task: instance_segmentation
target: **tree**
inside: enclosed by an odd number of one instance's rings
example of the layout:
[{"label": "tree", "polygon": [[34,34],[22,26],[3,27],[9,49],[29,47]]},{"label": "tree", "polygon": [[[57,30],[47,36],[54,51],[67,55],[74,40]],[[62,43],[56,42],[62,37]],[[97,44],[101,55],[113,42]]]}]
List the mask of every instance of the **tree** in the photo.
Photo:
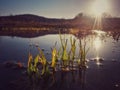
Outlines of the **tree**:
[{"label": "tree", "polygon": [[83,13],[82,12],[80,13],[76,16],[75,15],[75,19],[77,19],[83,17]]}]

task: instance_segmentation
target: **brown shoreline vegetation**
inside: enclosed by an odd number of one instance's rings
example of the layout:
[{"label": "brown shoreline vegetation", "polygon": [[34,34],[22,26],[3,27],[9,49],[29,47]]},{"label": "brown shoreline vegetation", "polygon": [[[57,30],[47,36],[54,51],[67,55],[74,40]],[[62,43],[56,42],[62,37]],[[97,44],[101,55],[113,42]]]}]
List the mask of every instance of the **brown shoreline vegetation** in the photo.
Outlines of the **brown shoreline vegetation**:
[{"label": "brown shoreline vegetation", "polygon": [[[0,19],[0,31],[3,30],[1,31],[17,32],[21,31],[25,31],[29,30],[30,31],[35,31],[33,30],[37,31],[46,30],[50,31],[55,30],[68,29],[66,30],[71,29],[87,30],[91,30],[93,27],[95,19],[94,17],[86,16],[82,14],[78,14],[78,15],[71,19],[61,19],[51,18],[47,18],[39,16],[28,14],[24,14],[22,15],[6,16],[1,16]],[[113,29],[111,30],[120,29],[120,18],[114,17],[103,17],[101,18],[102,28],[104,30],[108,30]],[[98,29],[97,27],[96,29]]]}]

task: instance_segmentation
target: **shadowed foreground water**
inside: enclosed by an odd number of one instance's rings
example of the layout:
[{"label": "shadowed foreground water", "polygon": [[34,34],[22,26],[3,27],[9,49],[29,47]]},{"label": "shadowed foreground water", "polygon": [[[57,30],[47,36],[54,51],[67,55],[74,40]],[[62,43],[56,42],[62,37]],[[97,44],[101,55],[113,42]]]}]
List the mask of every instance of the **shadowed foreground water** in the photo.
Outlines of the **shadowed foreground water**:
[{"label": "shadowed foreground water", "polygon": [[[87,69],[65,72],[58,71],[55,75],[56,81],[57,82],[52,83],[52,80],[47,80],[41,83],[37,86],[31,86],[25,73],[26,69],[21,69],[9,68],[2,64],[0,66],[0,90],[34,90],[44,90],[48,89],[59,90],[74,90],[72,89],[79,90],[119,90],[120,88],[120,69],[119,71],[120,65],[120,33],[115,31],[106,31],[108,32],[98,31],[94,30],[93,32],[89,33],[86,32],[74,34],[63,34],[62,36],[66,38],[68,40],[71,36],[77,40],[78,45],[80,38],[83,42],[85,40],[87,44],[86,48],[90,48],[90,49],[87,55],[88,62],[87,63],[88,67]],[[18,37],[4,36],[0,36],[0,62],[3,63],[9,61],[17,62],[19,61],[25,64],[26,65],[27,63],[29,50],[33,55],[37,55],[38,51],[35,46],[39,46],[42,50],[43,49],[48,61],[50,61],[51,56],[50,54],[51,48],[57,40],[57,48],[59,48],[60,47],[59,34],[47,34],[49,35],[40,36],[32,38],[27,37],[27,38]],[[76,57],[78,54],[78,46],[77,48]],[[102,59],[102,61],[98,62],[97,59]],[[69,50],[69,46],[70,42],[68,42],[68,48]]]}]

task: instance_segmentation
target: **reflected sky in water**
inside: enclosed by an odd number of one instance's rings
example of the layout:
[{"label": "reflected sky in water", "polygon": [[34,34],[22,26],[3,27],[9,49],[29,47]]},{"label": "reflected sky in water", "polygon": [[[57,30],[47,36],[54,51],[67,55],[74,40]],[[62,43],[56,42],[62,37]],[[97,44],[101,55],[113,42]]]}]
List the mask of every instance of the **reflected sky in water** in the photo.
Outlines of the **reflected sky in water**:
[{"label": "reflected sky in water", "polygon": [[[120,40],[118,41],[114,40],[112,36],[109,34],[105,32],[101,32],[101,30],[99,34],[99,32],[95,32],[95,34],[93,36],[93,42],[92,40],[93,44],[93,49],[91,49],[90,53],[92,53],[93,51],[94,55],[94,56],[102,58],[106,59],[104,60],[118,59],[120,58],[119,56],[120,52],[120,46],[119,48],[120,44]],[[89,53],[88,57],[90,55]]]},{"label": "reflected sky in water", "polygon": [[[42,49],[44,49],[44,52],[48,60],[50,60],[51,55],[50,54],[51,49],[57,40],[57,46],[58,50],[60,46],[60,41],[59,34],[49,34],[47,35],[41,36],[33,38],[26,38],[16,37],[4,36],[0,36],[0,62],[9,61],[20,61],[26,63],[27,61],[29,51],[35,56],[38,52],[36,46],[38,46]],[[120,37],[119,39],[120,33],[114,32],[105,32],[98,30],[94,30],[89,34],[85,34],[85,33],[78,35],[67,34],[63,35],[62,33],[62,36],[63,38],[68,39],[68,49],[66,50],[69,50],[70,46],[70,42],[69,40],[71,36],[77,40],[77,44],[76,42],[77,47],[76,56],[78,55],[79,49],[79,42],[80,38],[81,40],[86,42],[86,49],[89,48],[90,48],[88,53],[87,56],[88,59],[97,58],[104,58],[106,60],[120,60]]]}]

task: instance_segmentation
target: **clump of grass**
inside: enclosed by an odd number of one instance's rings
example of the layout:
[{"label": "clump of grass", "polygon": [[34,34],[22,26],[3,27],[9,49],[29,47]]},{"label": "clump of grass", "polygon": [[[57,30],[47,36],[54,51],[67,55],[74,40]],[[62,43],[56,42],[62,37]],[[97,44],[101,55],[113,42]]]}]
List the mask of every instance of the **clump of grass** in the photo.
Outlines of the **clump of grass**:
[{"label": "clump of grass", "polygon": [[76,40],[74,38],[73,40],[71,36],[70,38],[71,48],[69,52],[69,58],[70,60],[74,60],[75,59],[76,47]]},{"label": "clump of grass", "polygon": [[87,40],[83,39],[83,44],[81,39],[80,38],[79,43],[79,58],[78,62],[79,68],[84,67],[86,67],[86,56],[89,50],[89,48],[86,49],[86,41]]},{"label": "clump of grass", "polygon": [[40,53],[39,57],[40,63],[41,63],[43,68],[42,67],[42,71],[41,75],[44,76],[51,74],[50,73],[48,65],[49,64],[48,61],[47,61],[45,56],[42,50],[38,47],[38,49]]},{"label": "clump of grass", "polygon": [[[59,66],[63,67],[60,69],[63,70],[73,70],[74,65],[78,65],[81,70],[84,67],[86,67],[86,56],[89,50],[89,48],[86,49],[86,40],[84,39],[82,40],[81,38],[79,41],[79,59],[77,64],[75,63],[74,62],[76,58],[75,59],[76,53],[76,39],[71,37],[70,37],[69,41],[70,39],[70,44],[71,46],[69,52],[67,52],[67,47],[68,39],[65,39],[65,36],[63,40],[61,34],[59,34],[60,36],[60,41],[61,45],[59,50],[58,51],[56,47],[57,41],[55,44],[51,49],[51,63],[49,63],[44,54],[43,50],[42,50],[38,47],[37,47],[39,51],[39,53],[33,60],[33,56],[29,53],[28,62],[28,66],[27,71],[30,78],[33,83],[40,82],[38,81],[44,77],[45,77],[45,78],[50,76],[51,75],[53,76],[53,80],[55,80],[54,76],[58,62],[58,59],[59,57],[62,63]],[[52,68],[52,72],[51,74],[50,68]],[[72,65],[72,69],[70,68]]]},{"label": "clump of grass", "polygon": [[[28,66],[27,70],[29,78],[32,83],[37,83],[38,81],[36,80],[40,79],[41,75],[40,76],[39,70],[37,66],[39,62],[39,55],[36,56],[34,60],[33,57],[29,52],[28,62]],[[39,79],[36,79],[37,78]]]},{"label": "clump of grass", "polygon": [[55,72],[56,66],[58,59],[58,52],[56,48],[56,46],[57,42],[56,42],[54,47],[52,48],[51,49],[52,59],[51,66],[53,70],[53,74]]},{"label": "clump of grass", "polygon": [[63,67],[67,67],[68,63],[68,57],[67,48],[67,44],[68,40],[64,38],[63,40],[61,34],[59,34],[60,36],[61,48],[62,49],[61,54],[62,65]]},{"label": "clump of grass", "polygon": [[28,66],[27,70],[29,78],[33,81],[31,82],[35,82],[39,79],[40,79],[45,76],[48,76],[50,73],[48,66],[48,63],[43,52],[40,48],[38,48],[40,53],[33,59],[33,57],[29,52],[28,62]]},{"label": "clump of grass", "polygon": [[73,71],[73,69],[74,63],[76,51],[76,39],[74,38],[72,38],[72,35],[69,40],[70,40],[70,44],[71,46],[69,52],[67,52],[67,45],[68,39],[64,39],[66,38],[64,36],[63,40],[61,34],[58,35],[60,35],[61,49],[62,49],[61,56],[61,61],[63,62],[62,67],[65,69],[67,69],[71,70],[71,66]]},{"label": "clump of grass", "polygon": [[70,62],[69,63],[69,67],[71,63],[72,65],[72,70],[73,68],[73,64],[75,59],[76,47],[76,39],[74,38],[73,40],[72,37],[70,37],[71,48],[68,55],[69,57]]}]

